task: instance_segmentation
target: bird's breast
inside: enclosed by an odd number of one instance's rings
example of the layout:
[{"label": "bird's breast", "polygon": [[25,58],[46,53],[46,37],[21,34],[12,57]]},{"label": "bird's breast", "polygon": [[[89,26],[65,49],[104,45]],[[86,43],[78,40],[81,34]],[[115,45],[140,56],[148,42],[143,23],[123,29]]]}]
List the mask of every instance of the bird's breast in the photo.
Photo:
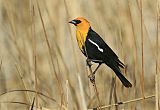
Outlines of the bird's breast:
[{"label": "bird's breast", "polygon": [[82,32],[81,32],[77,30],[76,33],[76,37],[78,45],[78,46],[82,52],[86,52],[85,51],[83,47],[85,47],[85,45],[84,45],[86,40],[87,34],[88,33]]}]

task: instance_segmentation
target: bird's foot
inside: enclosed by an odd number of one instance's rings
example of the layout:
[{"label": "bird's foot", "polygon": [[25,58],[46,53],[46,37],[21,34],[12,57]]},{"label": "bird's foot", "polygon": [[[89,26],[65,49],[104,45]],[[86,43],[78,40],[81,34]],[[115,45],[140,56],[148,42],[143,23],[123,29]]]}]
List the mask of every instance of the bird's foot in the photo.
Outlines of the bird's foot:
[{"label": "bird's foot", "polygon": [[95,84],[95,74],[91,74],[88,76],[90,79],[91,83]]},{"label": "bird's foot", "polygon": [[88,59],[88,57],[86,60],[87,66],[91,67],[93,64],[92,63],[92,59]]}]

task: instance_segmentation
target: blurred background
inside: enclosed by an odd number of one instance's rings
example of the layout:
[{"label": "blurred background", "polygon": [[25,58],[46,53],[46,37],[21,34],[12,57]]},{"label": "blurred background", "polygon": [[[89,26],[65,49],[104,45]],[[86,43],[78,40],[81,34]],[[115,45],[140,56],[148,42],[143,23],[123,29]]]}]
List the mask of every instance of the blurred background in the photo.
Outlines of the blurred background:
[{"label": "blurred background", "polygon": [[[150,96],[155,94],[156,53],[157,48],[160,50],[156,45],[157,29],[157,0],[143,0],[142,11],[141,13],[141,7],[140,0],[69,0],[36,0],[11,0],[0,0],[0,80],[0,110],[29,110],[35,96],[35,103],[34,105],[39,107],[39,109],[50,110],[83,110],[90,109],[95,107],[113,104],[118,102],[131,100],[145,96]],[[119,57],[120,60],[126,65],[126,69],[122,71],[132,84],[133,88],[126,89],[116,77],[114,73],[110,68],[105,65],[102,65],[96,74],[96,85],[98,93],[99,102],[94,88],[87,77],[90,73],[88,68],[86,65],[86,59],[78,48],[75,36],[75,27],[67,22],[79,16],[89,20],[93,30],[97,32],[115,52]],[[105,109],[106,110],[155,110],[155,97],[143,100]],[[34,92],[34,91],[38,91],[49,97],[48,98]],[[144,55],[142,56],[142,43],[143,41]],[[27,92],[21,90],[33,90],[33,92]],[[144,68],[142,70],[142,57],[143,59]],[[95,68],[97,64],[93,64],[93,69]],[[144,76],[143,78],[142,71],[144,69]],[[55,99],[51,101],[49,98]]]}]

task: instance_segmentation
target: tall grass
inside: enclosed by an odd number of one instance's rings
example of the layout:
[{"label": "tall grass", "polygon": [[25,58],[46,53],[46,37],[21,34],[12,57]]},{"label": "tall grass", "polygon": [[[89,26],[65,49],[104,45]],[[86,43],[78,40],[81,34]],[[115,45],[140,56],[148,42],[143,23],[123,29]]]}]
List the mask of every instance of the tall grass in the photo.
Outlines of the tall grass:
[{"label": "tall grass", "polygon": [[[155,0],[152,1],[148,0],[122,0],[118,1],[104,0],[97,1],[75,0],[23,0],[1,0],[0,3],[0,60],[0,109],[7,110],[11,109],[24,110],[40,109],[59,110],[83,110],[97,108],[97,109],[116,110],[128,109],[129,110],[141,109],[148,110],[158,110],[158,90],[160,85],[158,81],[159,63],[158,51],[159,51],[158,41],[159,20],[159,13],[158,2]],[[102,37],[106,42],[115,52],[119,57],[120,60],[125,63],[126,67],[123,71],[124,75],[132,82],[133,87],[127,90],[115,76],[112,70],[105,65],[102,65],[98,70],[96,74],[96,85],[92,86],[88,77],[90,70],[86,65],[86,59],[82,54],[78,48],[75,36],[75,27],[69,24],[67,22],[79,16],[83,16],[89,20],[93,29],[102,36]],[[98,65],[94,64],[92,68],[93,69]],[[155,85],[155,79],[157,79],[157,83]]]}]

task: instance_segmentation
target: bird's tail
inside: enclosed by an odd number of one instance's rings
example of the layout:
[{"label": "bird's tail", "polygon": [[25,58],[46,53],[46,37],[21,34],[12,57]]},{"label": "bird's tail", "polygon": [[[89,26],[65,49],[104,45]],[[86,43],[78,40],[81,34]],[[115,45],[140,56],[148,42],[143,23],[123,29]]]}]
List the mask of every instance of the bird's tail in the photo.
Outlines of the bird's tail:
[{"label": "bird's tail", "polygon": [[113,69],[113,70],[116,74],[124,86],[128,88],[131,87],[132,87],[132,85],[123,75],[119,69]]}]

